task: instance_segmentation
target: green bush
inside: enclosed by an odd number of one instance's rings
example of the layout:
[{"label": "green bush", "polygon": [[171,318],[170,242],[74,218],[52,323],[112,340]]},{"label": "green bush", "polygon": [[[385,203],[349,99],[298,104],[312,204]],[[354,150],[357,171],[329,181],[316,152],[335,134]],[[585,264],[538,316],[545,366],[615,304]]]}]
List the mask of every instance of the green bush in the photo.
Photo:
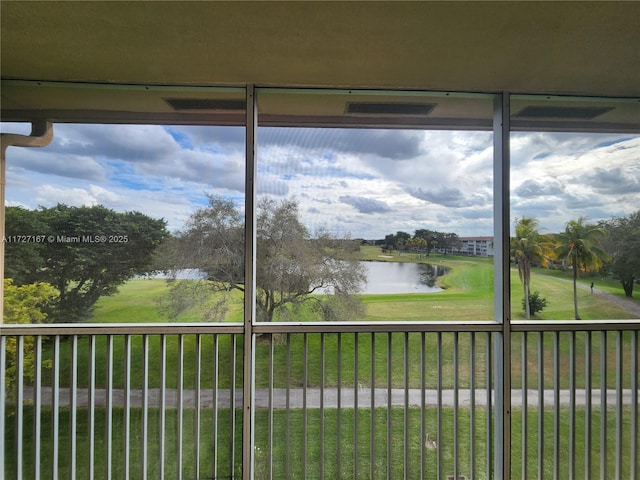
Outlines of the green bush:
[{"label": "green bush", "polygon": [[[539,292],[535,291],[529,295],[529,311],[530,315],[534,316],[537,312],[541,312],[547,305],[547,301],[546,298],[540,296]],[[526,303],[524,297],[522,300],[522,307],[524,311],[526,308]]]}]

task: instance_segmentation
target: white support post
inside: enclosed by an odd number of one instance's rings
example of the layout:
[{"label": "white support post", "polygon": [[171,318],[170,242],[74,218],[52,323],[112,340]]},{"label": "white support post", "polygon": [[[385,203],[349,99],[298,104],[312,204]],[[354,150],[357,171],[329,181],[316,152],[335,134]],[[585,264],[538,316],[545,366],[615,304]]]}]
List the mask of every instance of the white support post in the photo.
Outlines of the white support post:
[{"label": "white support post", "polygon": [[34,147],[43,147],[49,144],[53,138],[53,128],[51,123],[47,121],[39,121],[37,122],[32,122],[32,130],[29,136],[18,134],[0,134],[0,325],[2,325],[4,317],[3,305],[4,293],[4,260],[5,214],[6,161],[6,151],[9,146]]},{"label": "white support post", "polygon": [[246,91],[246,144],[245,203],[245,259],[244,320],[243,406],[242,462],[243,466],[242,476],[244,480],[253,480],[254,432],[254,410],[253,406],[254,390],[254,338],[253,323],[255,318],[256,306],[255,300],[256,282],[256,200],[257,193],[256,180],[256,147],[257,113],[254,85],[248,85]]},{"label": "white support post", "polygon": [[494,469],[495,478],[509,478],[511,466],[511,344],[509,257],[510,206],[509,201],[510,180],[509,176],[510,160],[509,137],[510,130],[509,115],[510,110],[509,93],[505,92],[495,98],[493,127],[494,137],[494,303],[494,320],[502,325],[502,331],[494,334],[495,352],[495,435],[494,440],[495,450]]}]

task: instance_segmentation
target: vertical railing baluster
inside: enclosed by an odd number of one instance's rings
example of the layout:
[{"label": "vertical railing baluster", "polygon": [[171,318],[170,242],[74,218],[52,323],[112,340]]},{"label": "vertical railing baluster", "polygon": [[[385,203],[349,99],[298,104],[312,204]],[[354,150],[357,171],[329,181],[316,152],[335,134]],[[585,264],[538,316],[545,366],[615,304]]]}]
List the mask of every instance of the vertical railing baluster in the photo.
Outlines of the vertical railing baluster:
[{"label": "vertical railing baluster", "polygon": [[554,480],[559,480],[560,472],[560,390],[559,386],[560,378],[559,353],[559,348],[560,332],[554,332],[553,349],[553,363],[554,367],[553,374],[554,382],[553,391],[554,397],[553,408],[554,436],[553,440],[554,452],[553,456],[554,462],[554,472],[553,476]]},{"label": "vertical railing baluster", "polygon": [[437,431],[436,435],[437,441],[437,471],[436,478],[440,480],[443,474],[442,455],[443,436],[442,419],[442,391],[443,387],[442,376],[442,332],[437,332],[437,344],[436,353],[437,359],[436,363],[437,373],[437,404],[436,408],[437,424]]},{"label": "vertical railing baluster", "polygon": [[303,337],[303,387],[302,392],[303,396],[302,407],[303,420],[302,429],[302,478],[307,478],[307,444],[308,440],[307,435],[307,425],[308,421],[307,402],[308,367],[308,334],[304,332]]},{"label": "vertical railing baluster", "polygon": [[585,447],[584,451],[585,457],[585,480],[590,480],[591,476],[592,435],[592,336],[591,331],[586,331],[585,334],[585,430],[584,437]]},{"label": "vertical railing baluster", "polygon": [[[15,418],[15,450],[16,474],[18,479],[22,479],[23,475],[23,441],[24,403],[23,395],[24,395],[24,336],[16,336],[15,378],[16,411]],[[0,381],[4,382],[6,378],[2,377]],[[0,419],[4,422],[4,418]]]},{"label": "vertical railing baluster", "polygon": [[[0,439],[4,440],[6,438],[5,421],[5,417],[6,387],[4,379],[6,378],[6,366],[7,358],[6,338],[4,335],[0,335]],[[0,447],[0,474],[4,474],[5,470],[5,449]]]},{"label": "vertical railing baluster", "polygon": [[421,393],[420,406],[420,429],[421,433],[420,438],[420,459],[420,478],[425,480],[426,474],[426,442],[427,438],[426,425],[426,337],[425,332],[421,332],[420,341],[420,363],[421,367],[420,380]]},{"label": "vertical railing baluster", "polygon": [[600,478],[603,479],[607,478],[607,332],[602,330],[601,335],[600,360],[600,375],[601,381],[600,404]]},{"label": "vertical railing baluster", "polygon": [[354,335],[354,407],[353,430],[354,428],[353,436],[354,442],[353,449],[353,478],[358,479],[358,407],[358,391],[359,387],[358,383],[358,358],[359,354],[358,345],[359,339],[357,331]]},{"label": "vertical railing baluster", "polygon": [[387,350],[387,480],[392,480],[392,466],[393,462],[392,457],[392,375],[393,371],[392,358],[392,333],[388,333]]},{"label": "vertical railing baluster", "polygon": [[576,332],[570,332],[569,335],[569,478],[571,479],[575,478],[576,472]]},{"label": "vertical railing baluster", "polygon": [[273,433],[274,409],[273,400],[274,378],[274,350],[273,333],[269,337],[269,381],[268,404],[268,447],[267,445],[268,453],[268,478],[273,479]]},{"label": "vertical railing baluster", "polygon": [[527,480],[528,476],[528,403],[528,342],[527,333],[526,331],[522,333],[521,369],[522,381],[522,424],[521,439],[522,447],[521,460],[522,464],[521,473],[522,480]]},{"label": "vertical railing baluster", "polygon": [[623,373],[623,331],[617,331],[616,334],[616,456],[615,479],[621,479],[623,458],[622,459],[623,441],[623,405],[622,401]]},{"label": "vertical railing baluster", "polygon": [[[291,334],[287,332],[286,337],[286,377],[285,420],[285,478],[291,478],[290,465],[290,388],[291,366]],[[340,438],[338,434],[338,440]]]},{"label": "vertical railing baluster", "polygon": [[148,397],[149,395],[149,371],[150,367],[149,362],[149,337],[145,334],[143,337],[143,365],[142,408],[142,447],[141,451],[142,473],[142,479],[147,480],[148,476],[148,425],[149,403]]},{"label": "vertical railing baluster", "polygon": [[470,396],[470,466],[469,468],[471,480],[476,478],[476,408],[476,399],[475,395],[476,383],[476,366],[475,362],[476,350],[476,343],[475,332],[470,332],[470,351],[469,364],[470,376],[469,380]]},{"label": "vertical railing baluster", "polygon": [[454,397],[453,408],[453,461],[454,479],[457,480],[459,477],[459,399],[459,361],[458,363],[459,335],[457,331],[453,333],[453,392]]},{"label": "vertical railing baluster", "polygon": [[404,352],[403,356],[404,362],[404,440],[404,477],[406,480],[409,476],[409,335],[406,331],[404,334]]},{"label": "vertical railing baluster", "polygon": [[212,418],[212,469],[212,474],[213,478],[217,478],[218,468],[217,457],[218,459],[218,425],[219,405],[218,401],[219,397],[218,393],[219,379],[219,350],[218,335],[213,333],[213,360],[212,399],[212,405],[213,409]]},{"label": "vertical railing baluster", "polygon": [[575,359],[576,341],[576,336],[575,331],[569,332],[570,337],[569,352],[569,392],[570,396],[569,415],[569,449],[568,453],[569,457],[569,478],[572,480],[575,478],[575,455],[576,429],[575,425],[576,409],[576,384],[575,377],[576,363]]},{"label": "vertical railing baluster", "polygon": [[539,331],[538,336],[538,410],[537,414],[538,426],[538,478],[540,480],[544,479],[544,448],[545,444],[544,437],[544,373],[544,333]]},{"label": "vertical railing baluster", "polygon": [[325,373],[325,333],[321,333],[320,337],[320,411],[319,426],[320,430],[319,435],[319,476],[321,480],[324,480],[324,464],[325,460],[324,453],[324,399]]},{"label": "vertical railing baluster", "polygon": [[95,388],[96,384],[96,335],[90,335],[90,347],[89,390],[89,430],[88,434],[89,440],[89,479],[93,480],[95,472],[95,402],[96,392]]},{"label": "vertical railing baluster", "polygon": [[130,476],[130,434],[131,412],[131,340],[130,335],[126,334],[124,339],[125,341],[125,369],[124,416],[125,414],[124,423],[124,479],[128,480]]},{"label": "vertical railing baluster", "polygon": [[166,415],[166,348],[167,346],[165,333],[160,336],[161,347],[161,351],[160,394],[160,416],[159,439],[159,475],[160,479],[165,479],[165,437]]},{"label": "vertical railing baluster", "polygon": [[342,362],[342,334],[338,332],[337,345],[337,425],[336,448],[336,479],[342,479],[341,470],[341,425],[342,403],[342,395],[341,390],[342,376],[341,360]]},{"label": "vertical railing baluster", "polygon": [[486,478],[489,479],[493,478],[493,426],[492,387],[492,371],[493,365],[492,361],[493,357],[492,338],[492,334],[487,331],[486,336],[487,347],[486,368],[487,409],[486,416]]},{"label": "vertical railing baluster", "polygon": [[[177,421],[177,436],[176,440],[177,454],[176,464],[177,472],[177,479],[182,480],[183,441],[183,401],[184,391],[183,387],[184,379],[184,335],[180,334],[178,337],[178,370]],[[233,430],[230,431],[233,437]]]},{"label": "vertical railing baluster", "polygon": [[201,477],[200,472],[201,450],[200,446],[201,426],[201,374],[202,341],[201,334],[196,334],[195,339],[196,358],[195,359],[195,413],[194,427],[195,447],[195,478],[198,479]]},{"label": "vertical railing baluster", "polygon": [[77,400],[78,366],[78,336],[73,334],[71,347],[72,353],[71,370],[71,394],[70,413],[71,421],[70,438],[71,442],[70,447],[70,478],[75,479],[77,469],[76,465],[77,459],[77,438],[76,434],[77,430],[77,408],[78,404]]},{"label": "vertical railing baluster", "polygon": [[59,449],[59,406],[60,372],[60,338],[57,334],[54,338],[53,371],[52,409],[53,420],[52,431],[52,480],[58,480]]},{"label": "vertical railing baluster", "polygon": [[[34,396],[33,400],[34,404],[34,450],[33,454],[34,478],[38,480],[41,476],[41,463],[40,459],[41,447],[41,437],[42,387],[42,336],[37,334],[36,339],[34,357],[35,375],[33,392]],[[0,379],[5,377],[0,371]],[[3,398],[0,398],[0,402],[4,402]],[[0,418],[5,418],[1,414]],[[0,472],[3,472],[2,468],[0,468]]]},{"label": "vertical railing baluster", "polygon": [[639,477],[638,464],[638,445],[637,441],[638,437],[638,393],[639,385],[638,380],[639,358],[639,345],[638,338],[640,335],[639,331],[631,332],[631,413],[630,465],[630,478],[634,479]]},{"label": "vertical railing baluster", "polygon": [[236,421],[235,417],[236,389],[237,355],[237,334],[231,335],[232,341],[230,384],[230,446],[229,444],[230,451],[229,455],[230,469],[230,477],[235,478],[235,438],[236,434],[235,429]]},{"label": "vertical railing baluster", "polygon": [[107,381],[106,404],[106,438],[105,442],[106,450],[105,467],[106,471],[105,476],[107,480],[112,479],[112,457],[113,421],[113,339],[113,335],[107,335]]},{"label": "vertical railing baluster", "polygon": [[370,402],[370,443],[369,447],[370,461],[370,470],[369,474],[370,480],[374,480],[376,471],[375,464],[376,466],[375,443],[375,387],[376,383],[375,378],[375,366],[376,362],[375,347],[376,340],[375,338],[376,334],[372,332],[370,340],[371,346],[370,379],[371,377],[370,394],[371,395]]}]

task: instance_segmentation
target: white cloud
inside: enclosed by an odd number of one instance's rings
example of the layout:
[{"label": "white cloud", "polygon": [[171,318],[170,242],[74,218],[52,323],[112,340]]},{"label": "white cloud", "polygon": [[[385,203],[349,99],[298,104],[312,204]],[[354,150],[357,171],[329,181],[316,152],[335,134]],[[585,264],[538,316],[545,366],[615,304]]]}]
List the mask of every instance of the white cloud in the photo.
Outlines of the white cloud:
[{"label": "white cloud", "polygon": [[[513,167],[511,175],[512,193],[512,217],[527,216],[536,216],[548,231],[560,231],[568,220],[585,215],[595,222],[619,214],[626,215],[640,207],[640,138],[627,135],[565,134],[536,133],[532,134],[519,133],[513,135],[512,148]],[[623,200],[626,204],[626,208],[620,208]]]},{"label": "white cloud", "polygon": [[48,206],[60,203],[72,206],[83,206],[81,205],[93,206],[100,203],[96,197],[90,191],[90,189],[76,188],[68,188],[70,189],[61,188],[51,185],[42,185],[35,188],[35,199],[38,205]]},{"label": "white cloud", "polygon": [[[350,232],[353,237],[381,238],[388,233],[426,228],[468,235],[492,235],[493,226],[493,167],[492,136],[491,132],[261,128],[259,132],[257,185],[259,195],[294,196],[300,203],[300,210],[310,231],[323,227],[335,232]],[[120,211],[139,210],[153,217],[168,219],[170,229],[179,229],[190,213],[206,202],[206,194],[219,194],[235,200],[243,209],[244,175],[244,129],[236,127],[211,127],[123,125],[56,125],[54,143],[42,149],[11,148],[8,153],[6,202],[34,208],[59,203],[92,205],[101,204]],[[557,231],[570,219],[589,214],[593,221],[632,212],[640,206],[640,136],[543,133],[514,133],[512,137],[511,217],[536,216],[546,231]]]}]

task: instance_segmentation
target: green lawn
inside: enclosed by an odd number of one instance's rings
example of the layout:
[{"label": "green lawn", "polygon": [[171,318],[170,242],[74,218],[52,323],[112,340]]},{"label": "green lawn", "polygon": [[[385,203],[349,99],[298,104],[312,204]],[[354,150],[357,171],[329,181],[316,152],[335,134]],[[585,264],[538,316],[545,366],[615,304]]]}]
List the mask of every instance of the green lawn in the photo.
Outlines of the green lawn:
[{"label": "green lawn", "polygon": [[[383,408],[372,409],[362,408],[357,411],[357,436],[353,409],[325,409],[322,419],[325,441],[321,442],[321,410],[282,409],[273,411],[273,445],[269,450],[269,412],[261,408],[256,411],[255,467],[258,480],[268,478],[270,454],[272,458],[273,478],[320,478],[321,464],[327,478],[346,478],[369,479],[372,460],[375,478],[387,478],[387,464],[391,467],[390,478],[403,478],[405,447],[404,409],[394,407],[389,411]],[[200,478],[212,478],[214,450],[217,465],[215,478],[230,478],[232,466],[237,479],[241,474],[241,409],[235,411],[235,440],[232,446],[230,409],[220,409],[216,418],[212,409],[203,409],[200,421]],[[543,442],[543,478],[552,477],[555,468],[553,410],[544,410],[544,436],[537,435],[538,409],[530,408],[527,415],[528,449],[526,453],[527,471],[530,478],[537,478],[538,441]],[[408,408],[406,419],[409,425],[407,430],[408,478],[419,478],[423,454],[427,478],[435,478],[438,449],[422,448],[420,408]],[[453,474],[454,449],[453,434],[454,411],[450,408],[441,409],[442,437],[437,436],[437,409],[428,406],[424,411],[426,435],[440,448],[442,475]],[[166,411],[164,478],[176,478],[178,469],[178,413],[174,408]],[[195,410],[184,409],[182,421],[182,473],[185,478],[195,478]],[[124,479],[125,431],[124,410],[116,408],[112,416],[112,479]],[[471,467],[470,451],[471,419],[469,409],[459,409],[458,414],[458,461],[460,473],[470,479]],[[486,479],[487,453],[486,409],[478,408],[475,412],[475,478]],[[130,446],[131,478],[142,478],[142,409],[131,409]],[[60,428],[57,446],[60,461],[57,467],[58,478],[69,478],[71,442],[69,410],[63,409],[59,415]],[[80,409],[77,418],[77,478],[88,478],[89,422],[87,410]],[[160,443],[160,410],[149,409],[148,461],[149,479],[159,476]],[[52,418],[50,409],[42,409],[40,461],[44,479],[52,478]],[[106,409],[97,408],[95,430],[95,477],[103,478],[106,471]],[[579,479],[585,476],[585,411],[578,408],[575,413],[575,473]],[[559,418],[560,461],[557,465],[561,478],[569,478],[569,410],[561,408]],[[519,478],[522,466],[522,412],[515,408],[512,418],[512,478]],[[591,475],[599,478],[600,458],[600,411],[594,408],[592,415]],[[630,409],[622,410],[623,451],[621,469],[622,478],[630,478]],[[616,464],[615,450],[616,434],[614,411],[607,413],[607,472],[613,472]],[[14,422],[8,422],[5,441],[6,478],[15,478]],[[33,477],[33,428],[23,429],[23,467],[25,479]],[[33,408],[26,407],[24,413],[27,427],[33,422]],[[371,425],[373,420],[373,461],[370,454]],[[302,448],[306,430],[306,451]],[[386,430],[390,418],[391,431]],[[214,443],[214,427],[218,433]]]},{"label": "green lawn", "polygon": [[158,301],[167,291],[166,281],[158,279],[137,279],[129,281],[119,288],[119,292],[113,296],[101,298],[98,302],[91,321],[101,323],[143,323],[166,322],[167,318],[160,312]]},{"label": "green lawn", "polygon": [[[377,385],[387,385],[387,360],[388,334],[375,334],[375,358],[371,353],[371,334],[358,334],[358,370],[356,379],[354,354],[356,338],[354,334],[324,335],[324,378],[321,378],[321,335],[307,334],[307,366],[303,362],[304,335],[294,335],[288,336],[274,335],[274,386],[281,387],[301,385],[306,375],[308,385],[338,385],[338,374],[342,385],[371,384],[371,359],[374,358],[374,380]],[[428,294],[369,295],[362,297],[367,309],[367,320],[391,321],[404,320],[487,320],[493,317],[492,259],[443,256],[432,256],[427,260],[440,263],[450,268],[450,274],[443,278],[444,292]],[[159,312],[158,299],[167,289],[165,280],[141,279],[127,282],[117,295],[101,299],[94,315],[95,322],[146,322],[156,320],[166,321]],[[215,381],[212,368],[217,353],[220,367],[217,378],[218,387],[225,388],[233,383],[233,341],[230,335],[222,334],[215,337],[210,335],[202,336],[202,387],[211,387]],[[539,320],[573,318],[572,284],[558,277],[561,272],[534,272],[531,286],[549,300],[549,306],[538,316]],[[422,336],[416,333],[407,335],[408,384],[419,388],[423,369],[428,388],[437,387],[437,333],[425,334],[425,364],[421,363]],[[625,318],[625,313],[586,291],[580,291],[581,312],[584,318]],[[391,369],[393,386],[404,386],[404,334],[392,334],[391,339]],[[269,336],[261,336],[256,351],[256,383],[258,387],[269,386],[268,367],[270,359]],[[186,388],[194,387],[196,378],[195,335],[184,335],[184,384]],[[451,387],[453,383],[453,334],[445,333],[441,335],[443,386]],[[167,385],[171,388],[178,385],[178,337],[167,335]],[[150,336],[149,386],[159,388],[161,352],[159,336]],[[125,357],[124,338],[116,336],[114,340],[114,384],[117,389],[124,387]],[[483,386],[486,378],[487,334],[476,334],[476,385]],[[469,385],[470,333],[459,333],[460,385]],[[80,337],[78,349],[78,382],[81,387],[89,385],[89,338]],[[131,340],[132,362],[131,385],[142,385],[142,336],[132,336]],[[106,337],[96,337],[96,385],[104,387],[107,383]],[[545,386],[553,385],[553,334],[548,333],[543,336],[545,376]],[[569,333],[560,335],[560,383],[568,387]],[[537,334],[528,335],[529,386],[536,388]],[[61,346],[61,383],[67,386],[71,381],[70,341]],[[576,335],[577,383],[584,383],[584,332]],[[514,382],[521,376],[521,334],[512,338]],[[592,341],[593,383],[599,382],[600,333],[595,333]],[[512,272],[514,318],[523,318],[523,312],[514,308],[522,297],[520,284],[515,268]],[[241,386],[243,345],[241,339],[236,339],[235,385]],[[607,344],[607,363],[612,369],[616,359],[615,335],[609,334]],[[242,298],[239,294],[230,311],[230,320],[242,319]],[[625,333],[623,339],[623,366],[630,367],[630,335]],[[406,254],[395,258],[404,261],[425,261]],[[190,321],[198,320],[192,310],[179,320]],[[609,373],[607,382],[613,387],[616,378]],[[51,371],[44,371],[45,382],[50,383]],[[373,248],[364,248],[364,256],[371,256]],[[51,348],[46,348],[45,357],[52,358]],[[287,355],[291,359],[287,378]],[[340,370],[338,370],[338,351],[340,347]],[[627,386],[630,381],[627,374],[623,379]],[[305,312],[302,308],[298,313],[305,319]]]},{"label": "green lawn", "polygon": [[[442,373],[442,388],[453,387],[455,334],[447,333],[344,334],[296,334],[259,337],[256,349],[256,388],[269,387],[269,365],[273,363],[273,386],[295,388],[322,385],[367,388],[374,382],[376,387],[420,387],[423,381],[428,389],[438,387],[438,362]],[[493,319],[493,269],[491,259],[443,256],[420,259],[405,254],[391,260],[436,262],[450,268],[450,274],[440,280],[445,291],[433,294],[375,295],[362,296],[367,309],[365,320],[395,321],[484,320]],[[158,299],[167,292],[164,280],[140,279],[125,283],[117,295],[101,299],[94,314],[93,322],[116,323],[168,321],[160,313]],[[201,336],[201,388],[242,386],[243,337],[221,334]],[[284,478],[287,462],[291,478],[303,476],[302,448],[299,440],[303,426],[302,410],[277,410],[274,414],[273,478]],[[532,277],[532,290],[538,290],[550,303],[539,316],[538,321],[573,318],[572,287],[565,272],[536,270]],[[538,338],[543,340],[544,388],[552,388],[556,382],[553,366],[554,333],[527,334],[528,388],[537,388]],[[335,478],[338,469],[337,410],[326,410],[325,415],[324,471],[326,478]],[[340,415],[340,468],[345,478],[353,474],[353,409],[344,409]],[[580,311],[584,318],[629,318],[625,313],[587,291],[580,291]],[[387,409],[374,410],[376,476],[386,477]],[[369,478],[369,441],[370,409],[358,410],[358,478]],[[319,475],[319,410],[308,410],[307,478]],[[230,431],[230,412],[222,410],[219,415],[218,476],[230,474]],[[404,435],[402,409],[392,408],[392,477],[401,476]],[[183,335],[183,387],[196,387],[196,335]],[[420,468],[419,408],[409,408],[410,478],[414,478]],[[459,388],[468,388],[470,380],[471,333],[458,333]],[[268,412],[256,411],[256,472],[266,469]],[[186,409],[183,472],[186,479],[194,476],[194,411]],[[485,388],[489,334],[475,334],[475,386]],[[131,336],[131,388],[140,389],[143,383],[143,337]],[[166,379],[168,388],[178,387],[178,337],[170,334],[166,338]],[[123,336],[113,336],[113,386],[122,389],[125,384],[125,345]],[[149,336],[149,388],[159,388],[161,379],[160,335]],[[97,336],[95,386],[105,388],[108,381],[107,337]],[[176,410],[167,410],[167,443],[166,472],[176,472]],[[132,409],[132,475],[137,478],[140,469],[141,409]],[[89,386],[90,338],[78,338],[78,387]],[[213,444],[211,438],[212,412],[204,409],[202,423],[209,433],[203,435],[201,470],[211,472]],[[569,387],[569,333],[559,334],[559,387]],[[96,470],[99,476],[104,470],[105,409],[97,408]],[[477,409],[477,468],[481,479],[485,470],[485,410]],[[546,477],[553,473],[552,410],[545,412],[544,468]],[[150,409],[149,469],[157,476],[157,445],[159,410]],[[60,342],[60,385],[71,385],[71,343],[68,338]],[[85,470],[87,419],[86,409],[78,410],[78,467]],[[521,386],[521,334],[512,335],[512,381],[515,389]],[[585,332],[576,333],[576,387],[584,386]],[[123,450],[123,410],[113,409],[114,458],[121,459]],[[615,387],[616,334],[607,335],[607,388]],[[50,471],[50,411],[43,409],[43,445],[41,456],[45,470]],[[67,459],[69,448],[69,410],[60,410],[60,458]],[[516,270],[512,269],[511,287],[514,319],[524,318],[520,306],[522,288]],[[593,387],[600,388],[600,332],[592,334]],[[445,428],[443,443],[443,474],[452,474],[451,428]],[[608,466],[614,466],[615,415],[608,414],[610,445],[607,455]],[[235,473],[239,475],[241,413],[236,411]],[[630,333],[622,334],[624,372],[631,368]],[[577,434],[577,473],[584,474],[584,438]],[[461,474],[468,474],[469,455],[468,440],[460,444]],[[242,302],[239,294],[229,312],[228,321],[242,321]],[[598,409],[594,413],[594,475],[598,473]],[[520,441],[513,443],[513,477],[520,476]],[[527,454],[529,475],[535,477],[535,443],[532,439]],[[623,290],[610,280],[597,281],[596,286],[618,295]],[[519,439],[522,419],[517,408],[513,413],[513,436]],[[568,435],[568,413],[561,408],[561,439]],[[427,408],[427,431],[435,435],[435,412]],[[468,429],[469,409],[460,410],[461,433]],[[25,428],[25,459],[31,458],[30,428]],[[567,477],[566,448],[561,451],[560,477]],[[529,409],[529,433],[536,432],[536,409]],[[434,469],[436,451],[426,450],[427,469]],[[178,321],[199,321],[199,312],[191,310]],[[452,410],[444,408],[442,424],[451,426]],[[122,478],[122,461],[114,462],[114,478]],[[43,384],[53,384],[51,369],[44,369]],[[290,424],[291,449],[286,449],[286,421]],[[62,478],[69,474],[66,459],[59,467]],[[584,414],[578,409],[577,428],[583,430]],[[30,426],[32,409],[25,407],[25,424]],[[7,421],[7,440],[12,438],[13,421]],[[45,346],[44,359],[52,359],[51,344]],[[8,458],[13,458],[13,443],[6,441]],[[629,453],[625,450],[623,472],[628,471]],[[629,413],[625,408],[624,427],[628,431]],[[623,375],[623,386],[630,387],[629,375]],[[299,310],[300,321],[307,320],[304,309]],[[372,256],[377,252],[365,249],[364,256]],[[33,468],[27,459],[25,469]],[[7,420],[13,415],[9,408]]]},{"label": "green lawn", "polygon": [[[380,321],[436,321],[459,320],[494,320],[493,270],[492,259],[486,258],[445,256],[439,255],[423,258],[408,254],[386,258],[374,255],[373,251],[380,252],[376,247],[364,247],[363,257],[368,258],[377,258],[382,261],[428,262],[448,267],[451,273],[440,279],[440,285],[446,290],[438,293],[425,293],[374,295],[363,295],[362,300],[366,307],[366,317],[354,320]],[[166,281],[157,279],[137,279],[128,282],[120,288],[119,293],[111,297],[104,297],[98,302],[92,321],[102,323],[157,322],[168,322],[167,317],[163,314],[158,301],[167,291]],[[547,299],[548,305],[536,318],[540,320],[573,320],[573,288],[568,273],[556,270],[536,269],[532,274],[531,288]],[[578,293],[580,313],[584,319],[622,319],[634,317],[625,311],[588,291],[580,289]],[[517,268],[511,268],[512,319],[524,319],[522,286],[518,278]],[[243,297],[239,292],[235,292],[225,321],[242,322]],[[597,281],[597,287],[616,295],[623,296],[622,287],[612,279]],[[177,321],[188,322],[201,321],[202,315],[195,308],[183,314]],[[309,309],[301,308],[288,315],[299,321],[314,319]],[[592,279],[580,279],[588,285]],[[640,299],[633,299],[639,303]]]}]

